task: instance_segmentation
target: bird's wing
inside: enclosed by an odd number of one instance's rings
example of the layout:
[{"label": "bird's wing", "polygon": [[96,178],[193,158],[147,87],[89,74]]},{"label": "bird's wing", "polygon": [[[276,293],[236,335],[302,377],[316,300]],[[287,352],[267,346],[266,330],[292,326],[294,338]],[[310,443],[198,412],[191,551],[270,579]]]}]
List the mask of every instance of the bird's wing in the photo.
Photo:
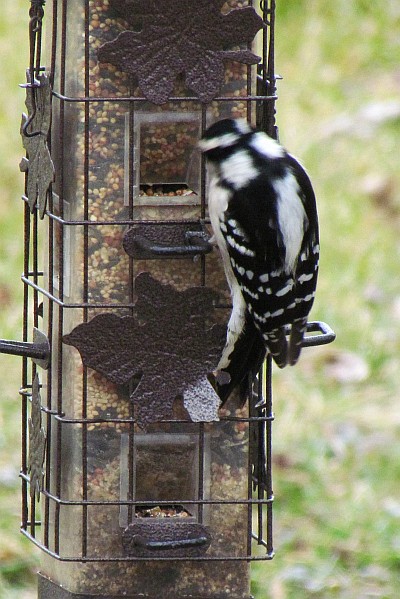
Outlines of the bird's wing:
[{"label": "bird's wing", "polygon": [[[253,228],[247,227],[245,215],[251,208],[251,198],[240,191],[234,193],[221,223],[221,230],[224,235],[229,254],[232,270],[239,284],[249,312],[256,326],[278,365],[282,367],[288,363],[294,364],[298,357],[308,315],[313,302],[317,278],[318,260],[318,226],[311,200],[311,210],[306,211],[308,221],[301,244],[301,249],[294,270],[288,273],[285,267],[285,253],[279,227],[278,216],[273,208],[277,204],[271,196],[274,192],[271,186],[265,185],[261,189],[259,184],[254,190],[256,194],[264,193],[263,202],[255,202],[260,213],[258,218],[252,218]],[[308,178],[303,181],[301,177],[304,172],[298,164],[299,172],[298,178],[301,200],[308,208],[309,202],[305,195],[311,193],[315,204],[315,199]],[[293,324],[293,334],[289,341],[289,348],[286,340],[285,325]]]}]

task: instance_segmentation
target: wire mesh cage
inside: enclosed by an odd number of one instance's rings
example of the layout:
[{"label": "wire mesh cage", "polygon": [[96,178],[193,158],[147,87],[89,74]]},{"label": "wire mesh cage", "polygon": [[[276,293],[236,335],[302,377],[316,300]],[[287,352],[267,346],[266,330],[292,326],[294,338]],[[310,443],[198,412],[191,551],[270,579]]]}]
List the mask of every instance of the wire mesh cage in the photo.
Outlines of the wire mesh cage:
[{"label": "wire mesh cage", "polygon": [[[270,358],[254,381],[249,380],[248,401],[244,407],[236,397],[221,409],[206,375],[216,364],[230,307],[229,293],[218,256],[209,243],[209,223],[206,200],[206,167],[195,146],[208,125],[223,117],[244,117],[276,138],[275,115],[274,28],[275,2],[224,1],[60,0],[30,0],[30,63],[26,74],[27,114],[23,116],[21,132],[27,155],[20,164],[26,175],[24,227],[24,343],[3,342],[2,351],[24,354],[22,381],[22,532],[43,550],[39,596],[80,597],[250,598],[250,562],[273,558],[271,448],[272,403]],[[306,338],[307,345],[329,342],[331,331],[319,322],[308,327],[323,334]],[[42,29],[46,29],[46,53],[42,54]]]}]

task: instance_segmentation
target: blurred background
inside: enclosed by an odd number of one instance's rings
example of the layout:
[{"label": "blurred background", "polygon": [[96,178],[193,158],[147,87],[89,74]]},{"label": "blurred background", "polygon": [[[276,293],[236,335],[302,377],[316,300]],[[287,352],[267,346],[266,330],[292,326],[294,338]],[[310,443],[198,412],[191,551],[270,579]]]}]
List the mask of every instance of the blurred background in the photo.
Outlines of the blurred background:
[{"label": "blurred background", "polygon": [[[347,599],[397,599],[400,567],[400,389],[399,385],[400,307],[400,0],[335,0],[277,0],[276,69],[283,77],[278,86],[277,120],[281,141],[307,167],[317,194],[321,225],[322,255],[318,293],[312,317],[329,323],[337,333],[335,345],[304,351],[298,367],[274,374],[274,439],[275,543],[276,556],[272,562],[255,565],[253,592],[258,599],[342,598]],[[2,2],[0,25],[0,337],[21,339],[22,285],[19,278],[22,270],[22,203],[23,179],[18,166],[23,153],[19,132],[25,92],[17,86],[23,81],[28,59],[28,0]],[[39,552],[19,534],[20,408],[19,404],[20,358],[1,356],[0,443],[0,599],[34,599]]]}]

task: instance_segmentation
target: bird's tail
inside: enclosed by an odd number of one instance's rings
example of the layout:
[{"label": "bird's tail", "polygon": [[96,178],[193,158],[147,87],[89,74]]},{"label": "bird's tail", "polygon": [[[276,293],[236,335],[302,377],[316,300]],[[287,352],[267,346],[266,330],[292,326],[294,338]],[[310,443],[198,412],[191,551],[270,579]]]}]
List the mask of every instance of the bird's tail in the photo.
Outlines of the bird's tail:
[{"label": "bird's tail", "polygon": [[295,365],[299,358],[301,352],[303,339],[307,326],[307,318],[297,318],[292,324],[290,336],[289,340],[288,355],[288,363],[291,365]]},{"label": "bird's tail", "polygon": [[288,361],[288,343],[286,337],[286,331],[284,326],[275,329],[264,334],[264,339],[269,351],[271,354],[273,359],[279,368],[283,368],[287,365]]},{"label": "bird's tail", "polygon": [[239,392],[240,399],[243,405],[247,398],[249,374],[252,381],[259,371],[265,357],[266,351],[265,345],[261,335],[254,323],[248,312],[246,312],[245,323],[241,334],[236,341],[234,348],[229,357],[229,363],[217,376],[215,382],[215,387],[223,406],[233,391],[237,388]]},{"label": "bird's tail", "polygon": [[214,385],[223,405],[237,387],[241,402],[245,403],[247,398],[249,374],[252,381],[259,371],[265,358],[267,349],[271,354],[274,361],[280,369],[288,365],[294,365],[298,360],[301,352],[303,339],[307,326],[307,318],[299,318],[294,321],[291,328],[289,339],[287,339],[287,326],[279,327],[262,335],[256,327],[250,314],[246,311],[245,324],[241,334],[236,342],[233,350],[229,356],[229,364],[216,374]]}]

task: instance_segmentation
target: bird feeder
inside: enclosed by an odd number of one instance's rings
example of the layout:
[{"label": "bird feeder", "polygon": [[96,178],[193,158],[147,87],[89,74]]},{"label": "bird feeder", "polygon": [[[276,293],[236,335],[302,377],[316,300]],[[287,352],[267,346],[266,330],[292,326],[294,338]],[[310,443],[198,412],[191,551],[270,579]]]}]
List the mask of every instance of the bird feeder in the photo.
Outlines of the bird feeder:
[{"label": "bird feeder", "polygon": [[[248,402],[243,407],[235,396],[222,408],[210,378],[223,348],[231,301],[217,251],[211,246],[206,197],[206,168],[195,146],[208,125],[222,117],[245,117],[275,138],[274,1],[198,0],[30,0],[30,58],[26,80],[26,113],[22,117],[21,132],[26,154],[20,168],[27,174],[24,200],[24,342],[0,341],[0,351],[23,355],[22,400],[22,532],[43,551],[39,576],[39,599],[98,598],[250,599],[250,562],[272,558],[271,424],[273,420],[270,359],[255,380],[248,380]],[[333,333],[322,323],[313,323],[304,344],[314,345],[331,341]]]}]

